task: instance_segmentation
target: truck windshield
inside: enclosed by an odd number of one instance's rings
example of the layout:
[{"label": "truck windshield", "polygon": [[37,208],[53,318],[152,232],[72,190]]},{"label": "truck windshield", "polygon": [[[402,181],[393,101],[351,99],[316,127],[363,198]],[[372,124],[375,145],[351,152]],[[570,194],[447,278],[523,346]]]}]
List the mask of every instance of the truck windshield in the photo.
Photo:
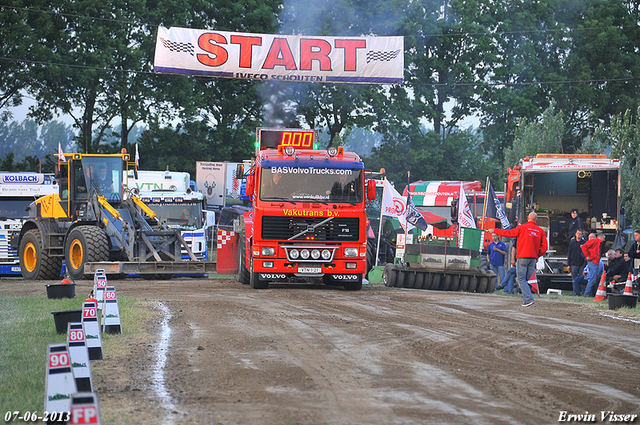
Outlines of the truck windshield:
[{"label": "truck windshield", "polygon": [[295,167],[268,167],[262,169],[260,191],[260,199],[267,201],[310,202],[359,203],[363,200],[362,170],[354,169],[315,168]]},{"label": "truck windshield", "polygon": [[202,227],[201,217],[202,215],[201,203],[182,204],[168,203],[148,203],[148,205],[163,221],[164,219],[169,227],[185,229],[197,229]]},{"label": "truck windshield", "polygon": [[6,219],[7,218],[22,218],[27,216],[26,208],[34,201],[34,198],[2,198],[2,201],[0,203],[0,218]]}]

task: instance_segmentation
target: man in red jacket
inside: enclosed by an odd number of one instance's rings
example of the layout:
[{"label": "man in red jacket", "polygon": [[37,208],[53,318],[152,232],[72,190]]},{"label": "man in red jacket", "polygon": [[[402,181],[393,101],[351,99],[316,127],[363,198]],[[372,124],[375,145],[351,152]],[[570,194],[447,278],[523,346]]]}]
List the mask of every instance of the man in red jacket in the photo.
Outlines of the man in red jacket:
[{"label": "man in red jacket", "polygon": [[581,248],[587,262],[588,283],[584,293],[585,297],[591,297],[595,296],[598,281],[601,277],[597,273],[602,254],[601,253],[602,244],[605,239],[605,235],[603,233],[599,233],[596,237],[592,232],[589,236],[589,240],[583,244]]},{"label": "man in red jacket", "polygon": [[517,262],[516,266],[517,270],[518,283],[521,289],[523,297],[523,306],[528,306],[533,305],[534,301],[528,281],[534,272],[536,263],[538,258],[546,253],[547,249],[547,239],[545,231],[537,225],[537,213],[531,212],[526,223],[509,230],[501,229],[490,229],[489,232],[498,234],[499,236],[512,237],[517,238],[516,252]]}]

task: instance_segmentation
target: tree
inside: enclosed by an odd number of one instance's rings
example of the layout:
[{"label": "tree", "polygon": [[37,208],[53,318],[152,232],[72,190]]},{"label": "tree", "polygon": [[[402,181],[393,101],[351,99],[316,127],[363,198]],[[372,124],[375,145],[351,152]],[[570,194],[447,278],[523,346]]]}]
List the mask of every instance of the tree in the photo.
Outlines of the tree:
[{"label": "tree", "polygon": [[519,160],[528,156],[534,156],[539,153],[562,153],[562,140],[566,130],[562,111],[556,111],[554,102],[544,112],[539,121],[530,121],[523,119],[519,122],[515,132],[515,136],[513,146],[505,149],[505,158],[504,169],[514,166]]}]

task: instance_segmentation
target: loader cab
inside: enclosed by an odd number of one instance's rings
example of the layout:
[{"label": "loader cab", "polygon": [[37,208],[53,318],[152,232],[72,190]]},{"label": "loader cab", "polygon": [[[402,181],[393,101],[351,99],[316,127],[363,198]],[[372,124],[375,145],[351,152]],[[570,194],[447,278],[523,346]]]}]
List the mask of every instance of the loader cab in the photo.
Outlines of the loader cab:
[{"label": "loader cab", "polygon": [[73,154],[67,161],[61,163],[56,175],[60,184],[60,204],[69,218],[80,218],[80,211],[84,210],[89,199],[94,195],[103,196],[112,204],[119,204],[122,199],[123,189],[123,178],[126,159],[121,155],[95,155]]}]

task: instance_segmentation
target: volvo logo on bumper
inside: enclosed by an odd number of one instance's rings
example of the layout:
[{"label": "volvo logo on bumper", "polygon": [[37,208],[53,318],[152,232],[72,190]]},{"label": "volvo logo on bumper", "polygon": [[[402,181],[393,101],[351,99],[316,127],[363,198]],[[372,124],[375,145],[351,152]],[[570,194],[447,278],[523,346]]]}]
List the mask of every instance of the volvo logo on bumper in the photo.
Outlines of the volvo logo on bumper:
[{"label": "volvo logo on bumper", "polygon": [[287,279],[287,275],[282,273],[259,273],[259,279],[262,280],[268,280],[272,281],[277,280],[285,280]]}]

